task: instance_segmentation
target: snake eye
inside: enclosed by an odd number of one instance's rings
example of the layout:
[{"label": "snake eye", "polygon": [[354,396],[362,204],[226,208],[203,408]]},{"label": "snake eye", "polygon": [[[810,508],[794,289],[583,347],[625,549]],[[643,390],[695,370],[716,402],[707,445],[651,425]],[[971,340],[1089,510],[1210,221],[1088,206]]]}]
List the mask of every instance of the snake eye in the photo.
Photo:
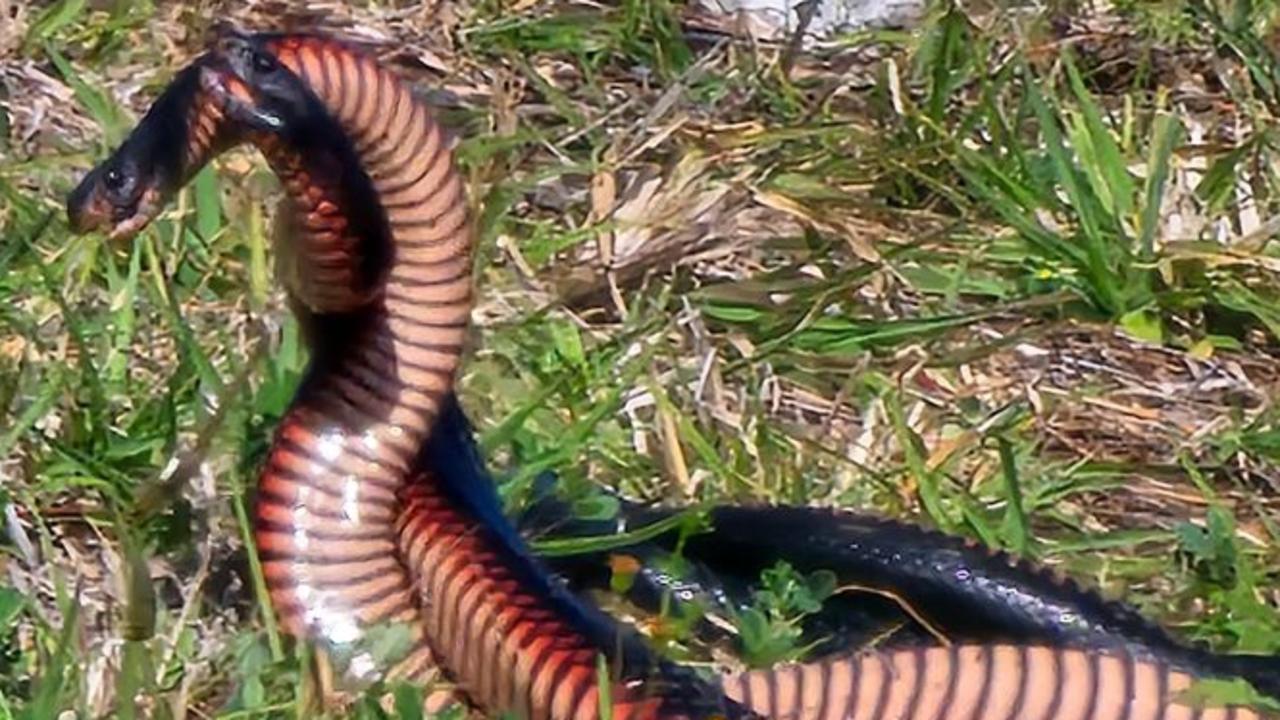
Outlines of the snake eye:
[{"label": "snake eye", "polygon": [[276,61],[270,56],[261,52],[254,52],[252,56],[252,61],[255,71],[266,74],[276,70]]},{"label": "snake eye", "polygon": [[124,183],[124,177],[117,169],[111,168],[104,174],[103,181],[107,188],[113,190],[119,190]]}]

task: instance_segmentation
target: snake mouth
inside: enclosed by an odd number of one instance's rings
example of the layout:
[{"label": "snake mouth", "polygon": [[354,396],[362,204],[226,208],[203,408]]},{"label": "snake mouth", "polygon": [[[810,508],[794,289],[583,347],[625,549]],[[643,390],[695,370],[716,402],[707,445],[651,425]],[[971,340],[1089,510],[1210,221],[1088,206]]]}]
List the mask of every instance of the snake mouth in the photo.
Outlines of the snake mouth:
[{"label": "snake mouth", "polygon": [[133,202],[113,203],[91,183],[85,188],[73,193],[68,203],[67,212],[70,229],[79,234],[101,230],[112,241],[131,239],[157,217],[164,205],[163,195],[157,187],[146,188]]},{"label": "snake mouth", "polygon": [[225,112],[237,106],[246,107],[252,105],[255,99],[247,84],[239,78],[223,57],[218,57],[201,66],[199,76],[201,88],[219,108]]},{"label": "snake mouth", "polygon": [[106,234],[110,240],[126,240],[136,235],[158,216],[165,204],[163,195],[157,187],[146,188],[136,201],[126,205],[112,207],[110,219],[110,227]]}]

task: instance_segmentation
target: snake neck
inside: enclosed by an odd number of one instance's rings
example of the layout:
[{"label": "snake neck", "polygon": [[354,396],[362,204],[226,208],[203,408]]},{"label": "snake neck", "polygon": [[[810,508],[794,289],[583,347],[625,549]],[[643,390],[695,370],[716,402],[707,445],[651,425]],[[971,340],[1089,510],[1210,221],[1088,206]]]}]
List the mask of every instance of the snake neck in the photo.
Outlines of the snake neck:
[{"label": "snake neck", "polygon": [[287,234],[276,238],[298,281],[289,286],[295,300],[310,311],[306,323],[314,361],[277,433],[260,478],[256,533],[274,606],[288,632],[339,644],[359,641],[369,626],[385,622],[408,622],[421,635],[416,603],[397,546],[394,522],[402,508],[397,499],[451,390],[462,353],[471,302],[471,228],[465,194],[441,129],[401,82],[375,64],[320,45],[280,49],[280,59],[307,84],[320,108],[305,119],[305,131],[292,138],[256,137],[255,141],[284,185]]}]

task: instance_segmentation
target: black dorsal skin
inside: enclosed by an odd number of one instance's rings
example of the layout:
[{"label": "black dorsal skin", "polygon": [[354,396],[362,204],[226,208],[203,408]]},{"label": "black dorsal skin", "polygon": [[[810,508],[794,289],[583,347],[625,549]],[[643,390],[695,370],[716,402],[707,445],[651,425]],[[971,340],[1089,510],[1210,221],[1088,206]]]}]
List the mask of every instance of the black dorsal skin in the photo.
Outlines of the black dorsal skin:
[{"label": "black dorsal skin", "polygon": [[737,703],[720,696],[713,685],[695,671],[656,654],[635,629],[618,621],[593,604],[585,602],[549,570],[546,561],[533,553],[524,537],[503,511],[494,480],[485,465],[470,423],[454,395],[450,395],[443,407],[434,432],[422,449],[419,465],[430,468],[458,508],[462,508],[493,536],[505,556],[507,564],[526,586],[546,598],[559,616],[568,619],[599,648],[610,648],[618,665],[614,670],[623,678],[643,679],[656,690],[667,692],[685,706],[690,718],[717,717],[723,720],[760,720]]},{"label": "black dorsal skin", "polygon": [[[680,618],[693,611],[704,615],[692,628],[700,641],[709,645],[740,642],[725,624],[753,604],[753,594],[759,587],[761,566],[749,563],[715,562],[714,567],[687,552],[677,556],[672,535],[603,550],[546,557],[546,565],[578,592],[616,593],[613,581],[615,563],[629,563],[635,572],[622,594],[627,601],[646,613]],[[937,641],[928,629],[903,613],[896,600],[873,594],[831,596],[819,612],[802,619],[799,645],[810,648],[815,658],[863,647],[899,647],[927,645]],[[577,519],[570,505],[555,495],[556,476],[548,472],[536,478],[536,498],[515,518],[521,533],[533,538],[608,537],[627,527],[634,529],[642,524],[632,514],[645,511],[624,502],[618,520]],[[986,636],[976,632],[972,638],[979,641]]]},{"label": "black dorsal skin", "polygon": [[[774,506],[740,507],[718,506],[709,510],[711,530],[686,538],[682,553],[712,573],[738,579],[759,577],[760,572],[782,560],[802,572],[834,571],[839,583],[885,592],[905,602],[930,628],[957,642],[1044,642],[1058,646],[1095,649],[1118,648],[1202,675],[1245,678],[1259,691],[1280,699],[1280,657],[1218,653],[1184,643],[1125,603],[1107,600],[1094,590],[1004,552],[992,551],[963,539],[902,522],[826,508]],[[585,521],[566,518],[570,509],[545,498],[530,508],[524,526],[558,536],[611,535],[668,518],[677,511],[623,502],[619,521]],[[848,641],[861,638],[868,622],[883,622],[884,598],[861,593],[834,597],[810,622]],[[570,559],[557,559],[560,572],[587,579],[587,572]],[[670,551],[675,546],[675,533],[648,541]],[[905,634],[906,642],[928,641],[926,632]],[[821,649],[833,651],[845,650],[829,642]],[[913,622],[902,612],[902,621]]]},{"label": "black dorsal skin", "polygon": [[949,535],[902,523],[850,513],[817,508],[765,507],[721,507],[712,512],[713,534],[688,539],[688,552],[708,564],[742,557],[767,564],[783,558],[802,571],[835,570],[842,583],[851,582],[892,591],[906,599],[918,613],[941,627],[967,635],[983,634],[991,640],[1044,641],[1060,646],[1091,648],[1118,648],[1200,674],[1243,677],[1264,693],[1280,698],[1280,657],[1219,654],[1183,643],[1124,603],[1106,600],[1095,591],[1004,552],[994,552]]},{"label": "black dorsal skin", "polygon": [[124,142],[103,161],[84,176],[68,195],[66,202],[69,225],[80,233],[108,223],[121,222],[140,211],[139,205],[148,191],[158,193],[157,204],[164,204],[198,168],[183,168],[183,151],[188,141],[187,111],[198,91],[201,66],[208,59],[204,55],[177,74],[164,92],[160,95]]}]

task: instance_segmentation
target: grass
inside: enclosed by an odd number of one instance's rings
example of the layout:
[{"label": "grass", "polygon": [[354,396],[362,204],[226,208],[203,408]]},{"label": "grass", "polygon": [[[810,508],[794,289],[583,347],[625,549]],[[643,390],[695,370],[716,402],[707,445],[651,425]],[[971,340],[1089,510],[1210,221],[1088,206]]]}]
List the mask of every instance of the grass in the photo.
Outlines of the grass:
[{"label": "grass", "polygon": [[[1056,565],[1221,650],[1280,652],[1280,410],[1277,212],[1278,17],[1262,2],[1119,3],[1108,17],[1079,16],[1065,39],[1047,15],[1022,10],[976,15],[939,2],[918,30],[859,32],[807,52],[705,32],[675,3],[626,0],[608,8],[480,1],[427,17],[364,6],[346,11],[353,26],[389,34],[422,61],[404,67],[425,85],[453,92],[441,114],[455,129],[480,222],[478,331],[459,389],[515,510],[540,472],[553,469],[578,507],[608,514],[600,486],[651,499],[839,504],[927,523]],[[0,504],[7,515],[0,605],[0,719],[81,716],[262,718],[298,716],[313,696],[306,660],[290,653],[261,607],[260,572],[246,553],[245,491],[306,359],[272,278],[268,223],[276,187],[256,155],[237,152],[200,177],[154,228],[123,248],[67,233],[60,203],[73,178],[119,140],[198,41],[203,5],[112,4],[108,10],[66,0],[22,11],[5,41],[0,120]],[[757,660],[801,655],[792,628],[824,586],[777,570],[741,628]],[[390,712],[363,697],[355,715],[414,717],[415,688],[397,688]],[[677,621],[663,647],[697,660]]]}]

